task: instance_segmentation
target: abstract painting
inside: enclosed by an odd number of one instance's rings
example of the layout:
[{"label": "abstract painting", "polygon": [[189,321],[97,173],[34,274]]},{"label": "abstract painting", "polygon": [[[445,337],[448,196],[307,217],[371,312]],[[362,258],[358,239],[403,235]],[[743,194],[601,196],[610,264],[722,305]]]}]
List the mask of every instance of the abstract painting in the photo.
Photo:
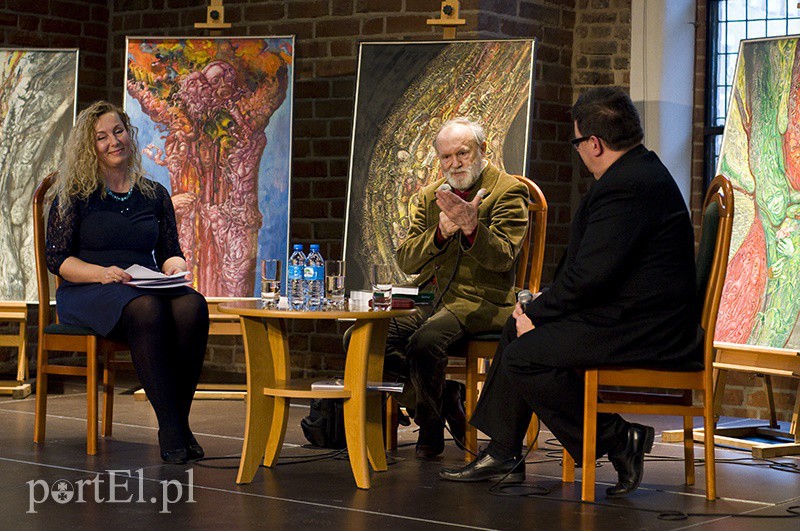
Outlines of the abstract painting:
[{"label": "abstract painting", "polygon": [[360,47],[349,180],[345,246],[348,290],[367,289],[369,264],[381,262],[393,265],[395,284],[403,284],[411,280],[396,265],[395,250],[406,237],[410,224],[409,211],[416,194],[421,188],[439,178],[439,163],[431,142],[439,127],[450,118],[465,116],[481,122],[487,133],[487,158],[510,173],[526,175],[529,157],[535,40],[508,40],[504,41],[458,41],[411,43],[362,43]]},{"label": "abstract painting", "polygon": [[37,297],[33,237],[32,199],[36,186],[48,174],[56,170],[62,155],[62,149],[74,121],[76,106],[76,88],[78,57],[78,50],[46,50],[0,49],[0,300],[36,301]]},{"label": "abstract painting", "polygon": [[800,348],[800,328],[797,323],[800,310],[800,175],[800,49],[797,37],[742,41],[739,53],[717,171],[730,179],[734,187],[735,212],[729,262],[715,337],[718,341],[773,347]]},{"label": "abstract painting", "polygon": [[258,259],[275,258],[286,261],[288,251],[294,37],[200,38],[127,38],[127,57],[125,107],[137,129],[144,167],[149,177],[165,186],[170,191],[177,218],[181,246],[192,272],[194,286],[207,297],[251,297],[261,292],[255,281]]}]

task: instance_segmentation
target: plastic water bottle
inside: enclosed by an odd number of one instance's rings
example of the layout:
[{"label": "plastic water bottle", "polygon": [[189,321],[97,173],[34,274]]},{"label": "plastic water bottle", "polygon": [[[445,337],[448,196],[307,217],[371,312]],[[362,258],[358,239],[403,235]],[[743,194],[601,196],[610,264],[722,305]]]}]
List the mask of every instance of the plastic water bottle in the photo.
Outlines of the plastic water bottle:
[{"label": "plastic water bottle", "polygon": [[311,310],[320,310],[324,302],[324,260],[320,253],[318,244],[311,244],[310,248],[310,252],[306,258],[304,271],[305,289],[305,301],[306,309]]},{"label": "plastic water bottle", "polygon": [[293,246],[293,252],[289,260],[289,264],[287,272],[287,296],[290,308],[293,310],[300,310],[304,309],[304,287],[305,283],[304,278],[304,270],[306,258],[303,252],[303,247],[300,243]]}]

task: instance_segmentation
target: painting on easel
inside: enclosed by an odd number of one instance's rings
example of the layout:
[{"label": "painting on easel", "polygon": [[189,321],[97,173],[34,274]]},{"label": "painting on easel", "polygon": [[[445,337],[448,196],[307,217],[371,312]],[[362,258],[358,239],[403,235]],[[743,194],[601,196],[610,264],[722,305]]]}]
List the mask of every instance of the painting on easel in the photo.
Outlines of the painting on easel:
[{"label": "painting on easel", "polygon": [[432,140],[439,127],[450,118],[465,116],[481,122],[487,133],[487,158],[509,173],[526,175],[529,158],[535,40],[508,40],[504,41],[457,41],[410,43],[364,43],[360,45],[349,179],[345,247],[348,290],[367,289],[369,264],[379,261],[393,265],[395,285],[406,283],[410,280],[396,265],[395,250],[408,233],[410,207],[416,192],[439,177],[440,170]]},{"label": "painting on easel", "polygon": [[33,247],[33,219],[31,205],[35,188],[44,177],[57,169],[67,137],[73,125],[76,107],[78,50],[12,49],[0,49],[0,301],[36,301],[38,296]]},{"label": "painting on easel", "polygon": [[715,340],[739,344],[796,349],[800,348],[800,325],[797,320],[800,309],[800,268],[800,48],[797,37],[745,41],[741,42],[717,171],[730,179],[734,189],[735,213],[728,269],[717,326]]},{"label": "painting on easel", "polygon": [[286,259],[288,251],[294,37],[200,38],[136,38],[127,39],[127,58],[125,108],[138,130],[146,173],[170,191],[177,218],[181,246],[191,270],[195,288],[208,297],[252,297],[261,292],[255,281],[257,259],[268,258]]}]

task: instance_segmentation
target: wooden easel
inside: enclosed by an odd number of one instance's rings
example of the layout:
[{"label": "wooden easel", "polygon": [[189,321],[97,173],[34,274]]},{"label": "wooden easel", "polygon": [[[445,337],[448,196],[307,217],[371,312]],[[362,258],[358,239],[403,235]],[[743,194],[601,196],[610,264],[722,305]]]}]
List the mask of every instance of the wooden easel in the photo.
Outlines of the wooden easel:
[{"label": "wooden easel", "polygon": [[29,370],[27,356],[27,304],[23,302],[0,302],[0,322],[13,322],[18,323],[19,329],[17,335],[7,334],[0,335],[0,347],[15,347],[18,352],[16,380],[10,380],[0,381],[0,394],[7,394],[16,399],[24,398],[31,394],[31,386],[29,380]]},{"label": "wooden easel", "polygon": [[452,40],[456,38],[457,27],[466,24],[466,20],[459,18],[459,10],[460,6],[459,0],[442,0],[440,14],[440,18],[436,19],[428,19],[426,23],[432,26],[442,26],[443,30],[443,38],[447,40]]},{"label": "wooden easel", "polygon": [[210,5],[207,9],[207,20],[203,23],[195,23],[194,26],[197,29],[208,29],[211,36],[218,36],[223,33],[219,30],[231,28],[231,23],[224,23],[224,11],[223,0],[210,0]]},{"label": "wooden easel", "polygon": [[[777,419],[771,379],[772,375],[787,377],[800,381],[800,351],[796,350],[719,342],[715,342],[716,358],[714,365],[716,371],[715,398],[714,408],[717,418],[721,409],[728,372],[732,371],[752,373],[763,377],[766,389],[770,416],[769,424],[759,423],[753,425],[738,427],[719,428],[715,430],[715,444],[750,450],[754,458],[767,458],[800,454],[800,392],[796,396],[792,419],[789,431],[781,431]],[[683,430],[672,430],[663,433],[663,442],[681,442]],[[793,440],[787,443],[777,442],[773,444],[748,440],[756,437]],[[694,439],[699,442],[704,442],[704,430],[694,430]]]}]

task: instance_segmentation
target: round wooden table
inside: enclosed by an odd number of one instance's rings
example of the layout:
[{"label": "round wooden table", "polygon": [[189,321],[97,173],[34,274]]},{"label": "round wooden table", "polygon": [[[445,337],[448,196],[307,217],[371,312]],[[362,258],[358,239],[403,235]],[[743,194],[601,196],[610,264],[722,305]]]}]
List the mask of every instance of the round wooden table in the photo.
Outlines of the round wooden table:
[{"label": "round wooden table", "polygon": [[[243,333],[247,374],[246,421],[243,448],[236,482],[241,485],[251,482],[259,466],[262,456],[265,467],[273,467],[277,462],[285,435],[291,398],[344,398],[344,424],[350,463],[357,486],[363,489],[370,488],[369,463],[376,472],[387,470],[382,431],[381,396],[376,392],[367,392],[367,382],[382,381],[384,351],[390,318],[413,314],[416,309],[380,311],[295,311],[264,308],[261,301],[227,301],[219,305],[219,312],[239,315]],[[343,389],[315,390],[291,380],[290,361],[286,321],[292,319],[356,319],[346,357]]]}]

